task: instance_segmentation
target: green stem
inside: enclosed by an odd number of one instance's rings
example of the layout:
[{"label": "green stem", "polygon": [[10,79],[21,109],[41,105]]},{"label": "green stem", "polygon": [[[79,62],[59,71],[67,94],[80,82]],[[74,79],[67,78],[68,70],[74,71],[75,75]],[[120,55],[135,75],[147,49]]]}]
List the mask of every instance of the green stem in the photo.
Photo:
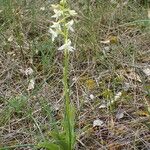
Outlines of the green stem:
[{"label": "green stem", "polygon": [[[69,150],[71,150],[72,145],[72,141],[71,130],[72,130],[71,128],[71,124],[70,119],[72,118],[69,118],[70,114],[69,116],[70,110],[70,92],[68,83],[69,75],[69,53],[68,49],[65,49],[64,54],[64,68],[63,77],[64,89],[65,105],[65,121],[67,124],[68,130],[67,134],[68,133],[67,137],[69,138]],[[66,30],[65,39],[65,43],[67,43],[68,39],[68,34]]]},{"label": "green stem", "polygon": [[[64,120],[66,125],[67,123],[66,127],[67,131],[66,129],[67,133],[66,134],[68,140],[69,150],[73,149],[72,148],[72,131],[71,122],[71,118],[69,118],[70,115],[69,114],[71,110],[70,109],[70,92],[68,83],[69,75],[69,53],[68,49],[65,49],[64,52],[64,62],[63,77],[63,83],[65,103],[65,115],[64,118],[65,116]],[[65,45],[68,41],[68,31],[64,25],[64,39]],[[65,5],[66,5],[64,1],[63,6],[65,10]],[[64,19],[64,24],[66,23],[66,19]]]},{"label": "green stem", "polygon": [[[71,109],[70,95],[69,84],[69,53],[68,49],[65,49],[64,52],[64,61],[63,78],[63,84],[64,96],[65,102],[64,100],[65,108],[65,114],[64,118],[65,124],[64,123],[65,127],[64,125],[65,128],[64,128],[66,132],[66,138],[68,145],[68,150],[71,150],[73,146],[72,144],[73,142],[73,138],[75,137],[72,137],[72,133],[74,129],[72,126],[71,121],[72,118],[70,118],[70,114],[72,110]],[[65,25],[67,21],[68,16],[67,18],[64,13],[63,16],[63,20],[62,20],[64,23],[64,35],[63,33],[64,38],[64,42],[65,44],[68,43],[68,30]],[[62,6],[65,11],[66,4],[66,1],[64,0],[63,1]]]}]

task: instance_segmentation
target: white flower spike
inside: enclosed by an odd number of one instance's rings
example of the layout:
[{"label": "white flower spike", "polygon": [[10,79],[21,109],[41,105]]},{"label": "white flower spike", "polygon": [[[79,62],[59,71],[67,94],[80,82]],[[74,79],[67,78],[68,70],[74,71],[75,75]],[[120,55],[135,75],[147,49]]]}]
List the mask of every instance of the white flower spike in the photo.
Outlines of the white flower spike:
[{"label": "white flower spike", "polygon": [[75,48],[71,46],[71,41],[68,39],[67,43],[66,43],[57,49],[59,50],[63,50],[74,51],[75,49]]},{"label": "white flower spike", "polygon": [[72,20],[67,23],[66,24],[67,29],[73,32],[74,32],[74,28],[73,30],[72,26],[74,23],[74,21]]}]

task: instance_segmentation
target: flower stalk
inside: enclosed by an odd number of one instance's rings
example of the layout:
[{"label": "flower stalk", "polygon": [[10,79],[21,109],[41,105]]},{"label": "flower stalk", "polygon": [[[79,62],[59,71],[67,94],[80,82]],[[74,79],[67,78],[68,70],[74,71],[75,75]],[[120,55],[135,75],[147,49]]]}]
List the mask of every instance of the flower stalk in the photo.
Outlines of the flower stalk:
[{"label": "flower stalk", "polygon": [[73,46],[71,46],[71,41],[69,38],[69,34],[74,31],[73,26],[74,22],[71,18],[70,20],[71,17],[76,15],[76,13],[74,10],[70,10],[67,6],[67,1],[65,0],[61,0],[60,3],[61,4],[53,5],[52,6],[53,10],[55,14],[51,17],[56,19],[55,20],[57,21],[52,23],[54,24],[50,27],[49,32],[52,36],[52,42],[59,36],[63,39],[63,43],[65,43],[58,48],[59,51],[63,51],[64,56],[63,78],[63,82],[64,100],[65,110],[63,126],[64,129],[66,142],[68,146],[67,147],[68,150],[72,150],[74,146],[75,141],[74,122],[74,108],[71,103],[70,98],[69,79],[69,58],[70,52],[72,52],[75,50]]}]

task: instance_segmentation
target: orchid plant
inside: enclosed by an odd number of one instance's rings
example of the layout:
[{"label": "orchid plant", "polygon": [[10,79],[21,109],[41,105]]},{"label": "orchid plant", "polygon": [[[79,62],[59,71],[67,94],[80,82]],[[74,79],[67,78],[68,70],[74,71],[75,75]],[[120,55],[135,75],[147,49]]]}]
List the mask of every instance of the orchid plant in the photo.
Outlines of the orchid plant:
[{"label": "orchid plant", "polygon": [[69,56],[71,51],[72,53],[75,49],[72,45],[71,39],[69,37],[70,32],[74,32],[73,26],[74,22],[75,21],[71,18],[78,14],[73,10],[72,10],[68,7],[67,0],[61,0],[59,4],[53,5],[52,6],[53,12],[54,10],[54,14],[52,17],[55,21],[51,22],[54,23],[50,26],[49,30],[49,34],[50,32],[52,38],[52,42],[54,42],[57,37],[58,39],[58,36],[62,39],[63,43],[58,49],[58,50],[63,52],[64,54],[64,60],[63,77],[63,81],[64,101],[64,106],[65,104],[64,110],[65,108],[64,119],[62,123],[63,131],[64,132],[60,132],[56,129],[56,127],[54,132],[51,132],[51,137],[52,135],[53,139],[52,143],[46,142],[39,144],[39,147],[45,148],[51,150],[61,150],[59,149],[66,150],[71,150],[74,148],[75,142],[75,138],[74,123],[75,115],[74,108],[70,101],[70,92],[68,83],[69,73]]}]

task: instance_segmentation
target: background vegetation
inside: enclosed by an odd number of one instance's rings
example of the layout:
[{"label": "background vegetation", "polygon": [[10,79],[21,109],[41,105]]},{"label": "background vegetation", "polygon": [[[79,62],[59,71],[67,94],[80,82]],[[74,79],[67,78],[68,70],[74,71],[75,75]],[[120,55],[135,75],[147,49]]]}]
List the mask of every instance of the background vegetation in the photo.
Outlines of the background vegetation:
[{"label": "background vegetation", "polygon": [[[132,0],[128,1],[98,0],[70,0],[70,5],[78,14],[76,17],[75,31],[71,38],[75,45],[76,51],[71,53],[70,66],[70,78],[71,100],[74,104],[76,109],[76,124],[75,126],[77,139],[76,150],[129,150],[133,149],[138,150],[150,150],[150,59],[150,18],[149,1],[140,1]],[[57,1],[43,0],[0,0],[0,149],[17,149],[15,150],[33,149],[34,145],[50,138],[50,132],[56,124],[59,125],[62,119],[63,101],[63,86],[62,82],[63,54],[57,50],[63,41],[59,40],[54,44],[51,40],[51,35],[47,32],[52,22],[51,18],[52,12],[50,4]]]}]

